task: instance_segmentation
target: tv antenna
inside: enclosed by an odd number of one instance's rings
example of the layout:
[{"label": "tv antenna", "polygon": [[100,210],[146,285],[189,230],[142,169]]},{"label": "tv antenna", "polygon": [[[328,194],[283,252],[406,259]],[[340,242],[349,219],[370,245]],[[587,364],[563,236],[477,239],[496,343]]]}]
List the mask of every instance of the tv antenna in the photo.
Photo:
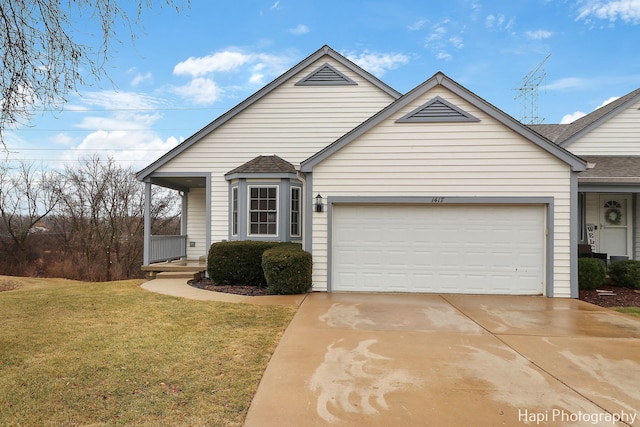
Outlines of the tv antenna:
[{"label": "tv antenna", "polygon": [[518,119],[521,122],[528,125],[533,124],[541,124],[545,119],[538,116],[538,106],[539,88],[547,73],[543,67],[551,55],[549,53],[538,65],[523,78],[521,86],[514,89],[517,93],[514,99],[520,103],[520,113]]}]

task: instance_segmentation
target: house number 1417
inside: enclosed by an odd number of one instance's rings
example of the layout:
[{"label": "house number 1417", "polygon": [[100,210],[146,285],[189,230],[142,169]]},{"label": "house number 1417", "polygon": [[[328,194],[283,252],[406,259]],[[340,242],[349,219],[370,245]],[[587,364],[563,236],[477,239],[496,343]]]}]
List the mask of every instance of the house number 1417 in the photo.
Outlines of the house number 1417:
[{"label": "house number 1417", "polygon": [[437,204],[444,203],[445,198],[443,197],[433,197],[432,199],[432,203]]}]

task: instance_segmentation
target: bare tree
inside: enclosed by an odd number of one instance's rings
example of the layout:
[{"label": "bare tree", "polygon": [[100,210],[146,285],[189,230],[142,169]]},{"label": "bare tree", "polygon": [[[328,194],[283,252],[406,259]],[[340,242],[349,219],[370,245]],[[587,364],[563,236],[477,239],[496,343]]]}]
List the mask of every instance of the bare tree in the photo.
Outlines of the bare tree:
[{"label": "bare tree", "polygon": [[[83,160],[79,167],[67,168],[64,173],[65,184],[62,189],[56,217],[58,232],[65,236],[68,253],[76,256],[79,261],[76,266],[80,278],[90,278],[90,280],[112,280],[139,276],[141,272],[143,245],[144,187],[135,177],[134,171],[130,168],[123,168],[110,157],[106,161],[95,155]],[[156,224],[168,218],[176,219],[178,214],[176,194],[168,192],[154,194],[153,221]]]},{"label": "bare tree", "polygon": [[36,168],[32,163],[20,162],[14,170],[7,163],[0,164],[0,217],[4,234],[4,239],[5,259],[11,258],[18,267],[29,260],[29,250],[33,239],[37,232],[36,225],[55,208],[59,200],[59,193],[56,189],[59,184],[59,176],[54,172],[48,171],[43,168]]},{"label": "bare tree", "polygon": [[[0,53],[2,78],[0,82],[0,142],[4,147],[4,133],[7,127],[28,121],[36,109],[56,109],[65,103],[69,94],[76,92],[79,85],[106,77],[105,66],[112,53],[111,45],[119,40],[118,31],[122,28],[128,29],[131,39],[135,40],[135,30],[140,24],[143,11],[152,6],[152,0],[137,0],[129,2],[114,0],[5,0],[0,2]],[[189,0],[165,0],[160,4],[180,9],[176,2],[189,6]],[[128,12],[122,3],[135,10],[132,17]],[[91,39],[97,39],[97,45],[86,44]]]}]

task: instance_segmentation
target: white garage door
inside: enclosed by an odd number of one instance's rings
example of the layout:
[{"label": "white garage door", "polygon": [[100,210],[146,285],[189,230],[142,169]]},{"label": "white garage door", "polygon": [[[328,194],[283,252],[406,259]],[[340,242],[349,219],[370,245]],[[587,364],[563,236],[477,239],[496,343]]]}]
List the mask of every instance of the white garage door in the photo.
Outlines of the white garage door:
[{"label": "white garage door", "polygon": [[410,292],[541,295],[544,283],[545,212],[543,206],[407,205],[338,205],[333,208],[332,249],[331,256],[332,268],[331,289],[335,291]]}]

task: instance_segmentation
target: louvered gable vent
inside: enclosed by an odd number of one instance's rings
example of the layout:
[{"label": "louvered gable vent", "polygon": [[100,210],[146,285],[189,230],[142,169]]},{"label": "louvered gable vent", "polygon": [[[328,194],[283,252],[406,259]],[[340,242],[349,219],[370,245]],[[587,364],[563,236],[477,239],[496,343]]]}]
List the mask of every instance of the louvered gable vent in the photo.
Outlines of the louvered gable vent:
[{"label": "louvered gable vent", "polygon": [[342,73],[340,72],[330,65],[325,63],[306,77],[295,84],[298,85],[356,85],[358,84]]},{"label": "louvered gable vent", "polygon": [[475,117],[438,96],[408,114],[397,120],[397,122],[476,122],[481,121]]}]

